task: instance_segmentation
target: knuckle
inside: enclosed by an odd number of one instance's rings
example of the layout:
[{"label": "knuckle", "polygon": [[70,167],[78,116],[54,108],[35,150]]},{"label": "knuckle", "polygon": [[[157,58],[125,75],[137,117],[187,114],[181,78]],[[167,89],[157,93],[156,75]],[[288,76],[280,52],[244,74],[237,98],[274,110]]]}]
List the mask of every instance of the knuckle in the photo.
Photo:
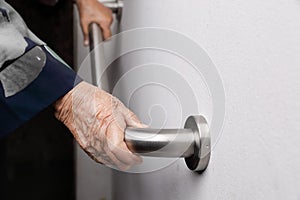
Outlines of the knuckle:
[{"label": "knuckle", "polygon": [[111,15],[107,20],[107,21],[110,25],[113,21],[113,17]]},{"label": "knuckle", "polygon": [[109,143],[109,151],[114,154],[116,154],[118,152],[118,148],[115,144],[111,143]]},{"label": "knuckle", "polygon": [[128,110],[127,113],[127,117],[130,118],[134,118],[132,119],[138,118],[136,116],[132,111]]},{"label": "knuckle", "polygon": [[114,154],[116,152],[116,148],[114,144],[111,142],[107,142],[107,145],[105,147],[105,151],[106,151],[108,156],[111,158],[112,154]]},{"label": "knuckle", "polygon": [[103,21],[103,22],[108,24],[112,23],[113,19],[111,16],[106,17]]},{"label": "knuckle", "polygon": [[[97,118],[99,122],[99,126],[103,129],[107,129],[107,128],[114,120],[114,119],[111,113],[104,112],[106,113],[105,114],[103,113],[99,113],[97,116]],[[103,114],[102,116],[100,115]]]}]

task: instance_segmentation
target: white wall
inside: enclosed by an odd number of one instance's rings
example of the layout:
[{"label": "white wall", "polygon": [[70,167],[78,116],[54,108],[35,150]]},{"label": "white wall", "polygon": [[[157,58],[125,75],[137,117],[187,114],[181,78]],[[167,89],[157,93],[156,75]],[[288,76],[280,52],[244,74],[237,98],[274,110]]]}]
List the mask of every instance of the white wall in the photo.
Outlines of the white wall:
[{"label": "white wall", "polygon": [[[113,173],[113,198],[119,200],[179,200],[220,199],[224,200],[243,199],[300,199],[300,148],[298,144],[300,140],[300,40],[300,0],[254,0],[248,1],[226,0],[187,0],[183,1],[167,0],[126,0],[122,24],[124,30],[140,27],[159,27],[172,29],[180,32],[190,37],[207,50],[210,57],[216,65],[223,80],[226,96],[226,115],[224,127],[221,138],[213,150],[210,164],[206,172],[200,176],[189,171],[181,159],[169,167],[155,172],[144,174],[126,174],[117,172]],[[158,61],[164,62],[177,68],[186,65],[175,58],[171,59],[170,55],[152,51],[145,51],[128,55],[121,60],[121,64],[128,66],[143,62]],[[149,123],[152,119],[161,118],[161,111],[153,112],[150,117],[144,114],[144,110],[151,109],[139,107],[132,103],[131,107],[144,121]],[[185,104],[186,113],[173,112],[174,115],[187,115],[193,111],[191,105]],[[172,119],[165,123],[169,126],[180,126],[184,122]],[[211,109],[203,106],[202,112],[211,120]],[[129,94],[119,94],[120,99],[127,99]],[[159,121],[152,121],[152,125],[159,126]],[[206,101],[202,101],[202,105],[211,105]],[[151,99],[151,96],[144,95],[146,99]],[[209,95],[204,94],[205,98],[209,99]]]}]

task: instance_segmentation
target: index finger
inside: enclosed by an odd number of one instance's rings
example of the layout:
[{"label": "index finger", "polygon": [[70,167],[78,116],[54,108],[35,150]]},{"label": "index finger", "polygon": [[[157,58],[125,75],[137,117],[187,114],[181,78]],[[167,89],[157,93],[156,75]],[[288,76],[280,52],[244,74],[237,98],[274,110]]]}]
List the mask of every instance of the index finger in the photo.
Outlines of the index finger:
[{"label": "index finger", "polygon": [[108,146],[111,151],[116,157],[119,160],[124,163],[128,165],[132,165],[139,164],[142,162],[142,158],[141,157],[136,155],[129,150],[125,142],[124,141],[124,132],[125,128],[122,128],[115,122],[108,127],[107,133],[107,137],[108,141],[107,142]]}]

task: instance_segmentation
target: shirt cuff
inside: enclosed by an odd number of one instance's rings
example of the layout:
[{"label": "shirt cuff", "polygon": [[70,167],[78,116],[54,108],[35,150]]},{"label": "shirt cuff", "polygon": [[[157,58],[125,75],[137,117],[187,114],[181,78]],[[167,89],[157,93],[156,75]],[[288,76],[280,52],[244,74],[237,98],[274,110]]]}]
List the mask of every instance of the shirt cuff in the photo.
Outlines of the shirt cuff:
[{"label": "shirt cuff", "polygon": [[35,116],[38,113],[53,103],[72,89],[83,80],[71,69],[63,62],[50,52],[45,46],[41,46],[46,55],[46,62],[42,70],[36,79],[33,81],[25,88],[16,94],[9,97],[5,97],[3,88],[1,84],[0,85],[0,136],[7,134]]}]

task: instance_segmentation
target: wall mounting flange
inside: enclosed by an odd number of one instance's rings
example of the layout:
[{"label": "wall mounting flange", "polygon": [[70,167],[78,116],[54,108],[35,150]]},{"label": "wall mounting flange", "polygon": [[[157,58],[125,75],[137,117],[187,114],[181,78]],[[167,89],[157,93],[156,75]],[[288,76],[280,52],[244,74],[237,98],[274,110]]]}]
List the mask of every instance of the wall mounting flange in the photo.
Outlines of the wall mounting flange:
[{"label": "wall mounting flange", "polygon": [[210,136],[209,129],[206,119],[202,116],[190,116],[187,120],[185,124],[184,128],[193,130],[195,138],[194,148],[194,152],[192,156],[185,158],[186,165],[187,165],[190,170],[196,171],[201,173],[202,172],[206,169],[209,163],[211,152],[211,140]]},{"label": "wall mounting flange", "polygon": [[211,150],[211,142],[209,130],[207,122],[203,116],[190,116],[186,121],[184,129],[162,129],[140,128],[127,128],[125,131],[125,141],[129,149],[134,152],[143,156],[160,157],[184,157],[187,165],[190,170],[195,171],[200,173],[204,171],[207,167],[209,163]]}]

